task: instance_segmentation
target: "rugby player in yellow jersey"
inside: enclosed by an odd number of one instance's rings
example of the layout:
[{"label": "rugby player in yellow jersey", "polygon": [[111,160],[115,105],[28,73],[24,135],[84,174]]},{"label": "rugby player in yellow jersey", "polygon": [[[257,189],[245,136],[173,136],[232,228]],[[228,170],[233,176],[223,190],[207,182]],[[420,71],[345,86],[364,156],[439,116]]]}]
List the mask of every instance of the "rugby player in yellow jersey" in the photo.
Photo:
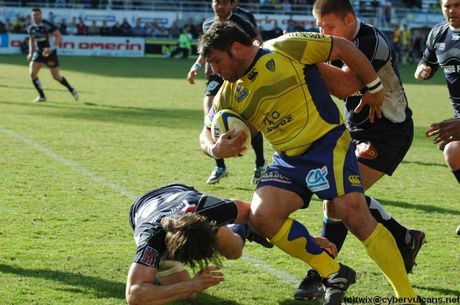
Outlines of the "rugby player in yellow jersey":
[{"label": "rugby player in yellow jersey", "polygon": [[[267,42],[261,47],[253,45],[251,39],[236,25],[230,22],[217,22],[200,39],[200,53],[226,81],[214,100],[209,116],[221,109],[230,109],[240,114],[255,131],[261,131],[275,150],[274,161],[262,177],[253,196],[249,221],[252,226],[269,238],[271,242],[291,256],[299,258],[317,270],[322,277],[326,292],[325,304],[341,304],[345,289],[355,281],[354,272],[333,260],[323,251],[318,251],[306,228],[288,216],[294,211],[307,207],[313,194],[323,199],[332,200],[338,216],[349,229],[364,245],[369,255],[381,269],[392,285],[397,297],[407,298],[400,303],[416,304],[416,296],[409,282],[402,258],[393,237],[385,227],[375,221],[366,205],[351,137],[345,126],[337,106],[333,102],[317,68],[314,64],[337,59],[342,60],[356,75],[356,79],[337,80],[338,86],[349,81],[361,81],[368,89],[356,111],[360,111],[365,104],[370,104],[370,121],[376,115],[381,116],[380,109],[384,96],[380,80],[366,57],[350,42],[342,38],[327,36],[316,33],[291,33]],[[221,158],[238,156],[243,150],[245,135],[230,130],[214,142],[208,125],[200,133],[200,145],[202,150],[211,156]]]}]

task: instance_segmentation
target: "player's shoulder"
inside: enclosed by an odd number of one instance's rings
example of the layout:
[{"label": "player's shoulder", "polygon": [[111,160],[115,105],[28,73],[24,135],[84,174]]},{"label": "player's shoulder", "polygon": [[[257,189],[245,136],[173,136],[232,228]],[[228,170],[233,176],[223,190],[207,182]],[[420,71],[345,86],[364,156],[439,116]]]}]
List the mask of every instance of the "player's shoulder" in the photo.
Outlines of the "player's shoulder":
[{"label": "player's shoulder", "polygon": [[53,29],[57,29],[57,27],[51,22],[45,19],[42,20],[43,25],[47,27],[48,28]]},{"label": "player's shoulder", "polygon": [[449,24],[445,21],[444,21],[435,25],[430,31],[428,35],[427,42],[429,44],[434,44],[434,42],[440,39],[445,36],[450,29]]},{"label": "player's shoulder", "polygon": [[215,18],[213,17],[212,17],[205,19],[203,22],[202,27],[203,33],[206,33],[215,21]]}]

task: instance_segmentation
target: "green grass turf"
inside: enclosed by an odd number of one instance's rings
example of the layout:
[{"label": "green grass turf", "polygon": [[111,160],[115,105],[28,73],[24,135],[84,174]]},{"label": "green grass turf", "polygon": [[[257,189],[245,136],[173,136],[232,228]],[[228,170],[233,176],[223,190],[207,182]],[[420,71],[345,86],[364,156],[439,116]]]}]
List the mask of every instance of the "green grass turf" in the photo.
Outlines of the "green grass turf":
[{"label": "green grass turf", "polygon": [[[134,198],[144,192],[164,184],[178,181],[193,185],[201,191],[225,197],[251,198],[253,187],[250,183],[254,157],[252,151],[241,158],[227,160],[230,176],[216,186],[205,185],[205,181],[214,164],[199,151],[198,136],[203,123],[202,111],[203,77],[192,87],[184,79],[193,60],[94,58],[61,57],[62,73],[79,92],[82,100],[75,102],[65,88],[52,79],[46,68],[39,74],[48,98],[47,103],[35,104],[30,103],[37,95],[28,75],[27,64],[23,56],[0,56],[0,270],[0,305],[33,304],[124,304],[124,287],[127,270],[134,255],[134,245],[127,219],[128,210]],[[415,135],[412,147],[393,177],[384,177],[368,193],[380,200],[397,219],[408,226],[423,229],[429,242],[422,249],[410,279],[418,294],[427,297],[454,297],[460,295],[460,274],[459,239],[454,232],[460,222],[459,185],[444,163],[442,154],[423,134],[428,124],[451,116],[452,112],[442,74],[427,83],[418,83],[411,77],[415,67],[402,67],[403,81],[414,113]],[[306,269],[305,265],[276,249],[266,250],[248,243],[243,260],[224,262],[226,281],[200,295],[195,304],[289,305],[306,303],[292,300],[291,295]],[[353,266],[359,273],[358,283],[350,288],[347,296],[392,296],[391,288],[358,241],[350,235],[338,260]],[[321,203],[315,198],[308,209],[296,212],[295,217],[305,223],[313,234],[319,235],[321,223]],[[266,153],[268,160],[273,151],[267,145]]]}]

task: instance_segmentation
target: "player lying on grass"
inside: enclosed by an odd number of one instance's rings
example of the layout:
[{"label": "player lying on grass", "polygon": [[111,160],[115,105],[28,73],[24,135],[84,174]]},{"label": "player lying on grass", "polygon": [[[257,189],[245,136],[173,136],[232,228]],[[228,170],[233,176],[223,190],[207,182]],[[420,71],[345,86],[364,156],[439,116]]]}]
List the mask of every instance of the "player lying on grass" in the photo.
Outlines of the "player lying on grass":
[{"label": "player lying on grass", "polygon": [[[244,244],[246,239],[255,241],[269,248],[273,246],[267,240],[256,233],[246,225],[250,209],[249,202],[233,199],[223,199],[203,194],[188,186],[179,184],[172,184],[149,192],[137,199],[130,211],[130,223],[132,227],[137,247],[135,257],[128,274],[126,290],[126,297],[129,304],[164,304],[176,300],[192,299],[200,292],[220,283],[223,279],[223,274],[220,270],[220,256],[230,259],[236,259],[241,257]],[[336,255],[336,247],[324,238],[316,238],[315,242],[329,251],[332,255]],[[192,278],[181,263],[200,269]]]}]

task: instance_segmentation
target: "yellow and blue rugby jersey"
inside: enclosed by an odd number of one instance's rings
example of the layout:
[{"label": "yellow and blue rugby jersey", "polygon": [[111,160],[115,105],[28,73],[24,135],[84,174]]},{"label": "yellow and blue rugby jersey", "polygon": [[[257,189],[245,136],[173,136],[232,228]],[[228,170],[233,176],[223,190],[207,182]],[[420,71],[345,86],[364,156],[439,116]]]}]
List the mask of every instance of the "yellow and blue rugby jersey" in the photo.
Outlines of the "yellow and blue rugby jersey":
[{"label": "yellow and blue rugby jersey", "polygon": [[261,131],[272,146],[278,153],[294,156],[302,154],[309,146],[338,125],[343,124],[343,120],[337,107],[331,98],[318,70],[314,64],[328,61],[332,46],[332,38],[318,33],[291,33],[269,41],[265,42],[259,51],[252,65],[244,76],[234,83],[226,81],[214,99],[212,111],[206,123],[209,128],[212,115],[221,109],[232,109],[241,115],[246,121],[250,125]]}]

